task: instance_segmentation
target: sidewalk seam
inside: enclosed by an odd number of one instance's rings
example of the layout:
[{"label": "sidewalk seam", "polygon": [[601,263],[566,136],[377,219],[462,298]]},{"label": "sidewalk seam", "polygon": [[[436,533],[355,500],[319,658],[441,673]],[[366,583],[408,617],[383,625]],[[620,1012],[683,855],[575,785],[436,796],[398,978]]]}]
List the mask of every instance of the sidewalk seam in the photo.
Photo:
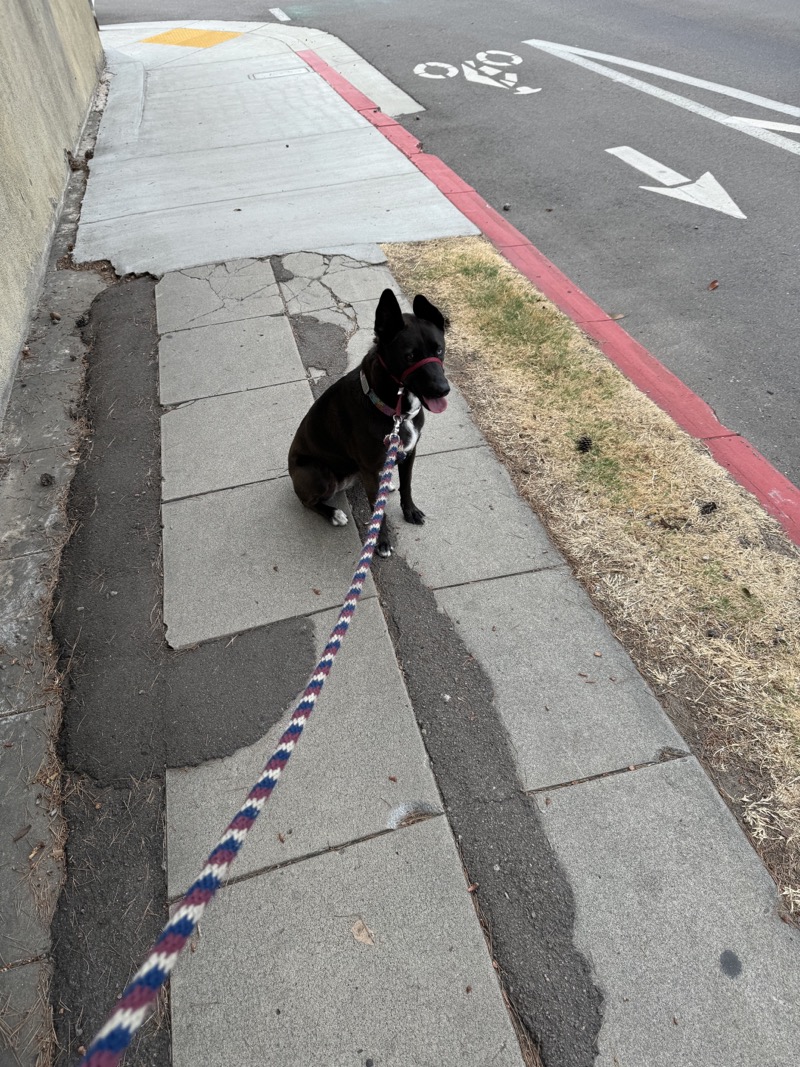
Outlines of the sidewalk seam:
[{"label": "sidewalk seam", "polygon": [[[235,875],[226,880],[221,890],[237,884],[323,856],[344,851],[351,847],[366,843],[407,829],[422,822],[445,817],[445,811],[431,812],[421,812],[412,822],[395,827],[390,827],[334,845],[249,871],[239,875]],[[168,899],[169,908],[181,901],[185,894],[182,892]]]}]

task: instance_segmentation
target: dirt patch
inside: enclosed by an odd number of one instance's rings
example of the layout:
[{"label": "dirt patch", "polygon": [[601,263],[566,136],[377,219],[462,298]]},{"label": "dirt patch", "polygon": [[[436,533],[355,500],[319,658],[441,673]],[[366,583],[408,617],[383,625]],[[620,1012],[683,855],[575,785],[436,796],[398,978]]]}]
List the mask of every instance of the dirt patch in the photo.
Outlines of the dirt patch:
[{"label": "dirt patch", "polygon": [[383,246],[393,273],[407,292],[422,292],[443,309],[453,323],[448,335],[448,372],[469,401],[475,421],[507,467],[519,492],[530,503],[696,753],[703,761],[780,886],[787,913],[800,919],[800,592],[800,553],[770,516],[693,440],[618,371],[585,336],[482,238],[456,238],[414,245]]}]

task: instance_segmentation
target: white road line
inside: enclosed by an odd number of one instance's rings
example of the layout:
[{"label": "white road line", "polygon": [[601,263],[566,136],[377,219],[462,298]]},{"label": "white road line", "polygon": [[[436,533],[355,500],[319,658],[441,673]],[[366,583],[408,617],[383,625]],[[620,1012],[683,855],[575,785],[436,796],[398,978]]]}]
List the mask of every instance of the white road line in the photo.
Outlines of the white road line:
[{"label": "white road line", "polygon": [[800,125],[780,122],[769,120],[763,120],[752,118],[739,116],[735,117],[738,121],[765,129],[800,133]]},{"label": "white road line", "polygon": [[[586,58],[571,47],[533,39],[522,42],[593,71],[603,76],[717,122],[723,125],[800,156],[800,143],[780,136],[735,117],[726,114],[669,91],[634,78]],[[718,92],[725,88],[728,95],[733,95],[753,101],[765,99],[697,79],[691,79],[691,83],[703,88],[710,88]],[[677,80],[689,82],[689,76],[679,75],[661,68],[649,67],[649,71]],[[761,105],[794,113],[798,109],[772,101]],[[644,65],[611,56],[607,59],[620,64],[639,67]]]},{"label": "white road line", "polygon": [[268,10],[276,19],[280,21],[285,22],[291,21],[290,17],[284,12],[279,8],[272,8]]},{"label": "white road line", "polygon": [[628,146],[621,146],[616,148],[607,149],[606,151],[644,173],[667,186],[674,186],[689,182],[690,178],[684,176],[649,157]]},{"label": "white road line", "polygon": [[687,75],[667,69],[615,56],[552,42],[530,39],[524,43],[550,51],[567,52],[592,59],[606,60],[620,66],[660,76],[670,80],[699,87],[719,94],[733,97],[769,109],[800,117],[800,107],[777,101],[717,83]]}]

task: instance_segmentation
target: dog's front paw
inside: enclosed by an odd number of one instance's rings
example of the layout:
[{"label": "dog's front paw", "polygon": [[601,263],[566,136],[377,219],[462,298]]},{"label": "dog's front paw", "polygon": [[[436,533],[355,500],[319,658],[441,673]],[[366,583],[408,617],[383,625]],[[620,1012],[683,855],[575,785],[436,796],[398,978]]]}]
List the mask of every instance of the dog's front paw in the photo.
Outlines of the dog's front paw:
[{"label": "dog's front paw", "polygon": [[344,512],[337,508],[331,516],[331,523],[335,526],[345,526],[348,522],[348,517]]},{"label": "dog's front paw", "polygon": [[403,510],[403,514],[406,521],[412,524],[419,525],[425,524],[426,518],[424,512],[414,506],[408,508]]},{"label": "dog's front paw", "polygon": [[378,542],[376,549],[376,554],[382,558],[388,558],[392,555],[393,547],[388,540],[383,539]]}]

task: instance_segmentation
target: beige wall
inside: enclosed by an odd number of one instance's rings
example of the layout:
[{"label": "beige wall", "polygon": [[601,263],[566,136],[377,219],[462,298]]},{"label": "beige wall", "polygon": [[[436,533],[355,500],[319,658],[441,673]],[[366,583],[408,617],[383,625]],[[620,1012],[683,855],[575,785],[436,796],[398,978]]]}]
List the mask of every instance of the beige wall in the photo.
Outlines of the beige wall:
[{"label": "beige wall", "polygon": [[54,225],[69,171],[64,150],[74,151],[86,117],[102,60],[102,51],[88,0],[0,0],[0,239],[0,418],[5,409],[21,345],[27,331],[28,318],[38,292]]}]

